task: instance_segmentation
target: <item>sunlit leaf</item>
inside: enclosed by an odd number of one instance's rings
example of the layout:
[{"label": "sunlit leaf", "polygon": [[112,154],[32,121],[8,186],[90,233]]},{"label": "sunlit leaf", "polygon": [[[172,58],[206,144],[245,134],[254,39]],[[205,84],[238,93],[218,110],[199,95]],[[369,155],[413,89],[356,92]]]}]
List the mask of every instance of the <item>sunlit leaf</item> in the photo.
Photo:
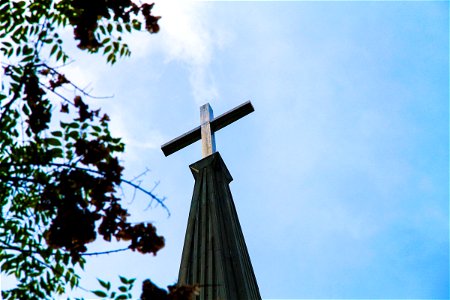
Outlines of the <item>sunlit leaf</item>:
[{"label": "sunlit leaf", "polygon": [[101,286],[105,288],[107,291],[110,290],[111,286],[111,283],[109,282],[102,281],[101,279],[97,279]]},{"label": "sunlit leaf", "polygon": [[105,292],[98,290],[94,290],[96,291],[91,291],[92,293],[99,297],[107,297],[107,294]]}]

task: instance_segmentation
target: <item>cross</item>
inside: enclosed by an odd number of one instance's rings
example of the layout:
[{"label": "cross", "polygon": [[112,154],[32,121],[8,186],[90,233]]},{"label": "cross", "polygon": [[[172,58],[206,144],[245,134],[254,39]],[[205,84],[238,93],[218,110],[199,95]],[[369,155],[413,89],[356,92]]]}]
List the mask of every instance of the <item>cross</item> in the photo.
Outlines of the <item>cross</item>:
[{"label": "cross", "polygon": [[248,101],[231,110],[215,118],[214,119],[212,107],[207,103],[200,107],[200,117],[201,125],[190,131],[176,138],[161,146],[163,153],[167,156],[201,139],[202,141],[202,157],[206,157],[217,151],[216,150],[214,133],[219,130],[228,125],[254,111],[254,109],[250,101]]}]

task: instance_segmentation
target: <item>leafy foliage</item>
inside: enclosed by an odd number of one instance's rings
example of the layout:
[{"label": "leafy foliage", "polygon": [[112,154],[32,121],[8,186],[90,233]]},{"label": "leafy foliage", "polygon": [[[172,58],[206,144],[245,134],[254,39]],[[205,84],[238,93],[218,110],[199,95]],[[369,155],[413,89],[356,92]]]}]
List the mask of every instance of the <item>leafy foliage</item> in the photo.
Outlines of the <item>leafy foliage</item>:
[{"label": "leafy foliage", "polygon": [[[54,299],[56,294],[64,293],[67,287],[75,288],[80,282],[74,268],[84,266],[85,260],[83,256],[87,250],[86,244],[93,242],[100,234],[106,242],[114,238],[129,242],[129,249],[143,253],[157,253],[164,245],[164,239],[156,234],[156,228],[151,224],[132,224],[127,221],[128,214],[116,192],[121,183],[128,183],[141,190],[164,206],[159,198],[122,177],[123,168],[118,158],[125,146],[120,139],[112,136],[108,128],[109,116],[91,108],[86,101],[89,95],[66,77],[61,71],[70,60],[60,35],[63,28],[72,28],[80,50],[103,54],[108,63],[114,64],[119,57],[130,56],[130,50],[122,40],[122,35],[144,28],[151,33],[159,32],[158,17],[151,14],[153,4],[138,5],[129,0],[41,0],[28,1],[6,0],[0,2],[0,48],[3,72],[0,94],[1,113],[0,120],[0,250],[1,272],[16,277],[17,286],[1,293],[4,299]],[[118,299],[126,299],[134,281],[121,278],[123,285],[118,289],[125,294],[113,295]],[[102,287],[109,291],[110,283],[99,281]],[[106,291],[94,291],[100,298]]]},{"label": "leafy foliage", "polygon": [[136,279],[128,279],[124,277],[120,276],[119,277],[121,284],[116,290],[112,290],[111,282],[107,282],[100,279],[97,279],[100,285],[101,285],[101,289],[92,291],[93,294],[98,297],[117,300],[133,299],[131,291],[133,289],[134,283]]},{"label": "leafy foliage", "polygon": [[[142,289],[141,300],[194,300],[195,296],[199,294],[199,286],[195,285],[177,286],[176,285],[168,287],[168,291],[160,288],[148,279],[143,282]],[[133,299],[132,293],[131,292],[134,285],[135,279],[128,279],[120,275],[119,277],[121,285],[114,289],[113,290],[111,282],[97,279],[101,287],[99,290],[90,291],[96,296],[102,298],[118,300]]]},{"label": "leafy foliage", "polygon": [[141,300],[194,300],[196,295],[200,295],[199,294],[200,289],[198,285],[194,285],[176,286],[178,285],[169,286],[167,291],[158,287],[152,282],[148,279],[143,282]]}]

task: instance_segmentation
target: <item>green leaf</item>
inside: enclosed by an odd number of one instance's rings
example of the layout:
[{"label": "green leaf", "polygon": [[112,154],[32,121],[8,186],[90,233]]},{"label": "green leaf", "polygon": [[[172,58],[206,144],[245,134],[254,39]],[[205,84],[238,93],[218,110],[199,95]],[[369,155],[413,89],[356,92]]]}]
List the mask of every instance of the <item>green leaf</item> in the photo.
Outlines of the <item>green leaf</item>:
[{"label": "green leaf", "polygon": [[126,292],[129,290],[124,286],[119,286],[118,289],[122,292]]},{"label": "green leaf", "polygon": [[53,46],[51,50],[50,55],[51,56],[53,56],[56,51],[57,51],[58,47],[58,45],[56,44],[54,45]]},{"label": "green leaf", "polygon": [[115,56],[114,53],[110,53],[107,58],[107,62],[111,62],[109,63],[113,64],[115,60]]},{"label": "green leaf", "polygon": [[135,20],[133,20],[132,23],[133,28],[136,30],[140,30],[141,28],[141,23],[139,21]]},{"label": "green leaf", "polygon": [[105,292],[98,290],[94,290],[96,291],[91,291],[92,293],[99,297],[107,297],[107,294]]},{"label": "green leaf", "polygon": [[56,60],[58,61],[62,58],[63,54],[63,53],[60,49],[57,53]]},{"label": "green leaf", "polygon": [[57,158],[62,158],[64,157],[63,152],[60,148],[54,148],[50,150],[50,153],[52,157]]},{"label": "green leaf", "polygon": [[48,138],[44,140],[47,144],[54,146],[61,146],[62,144],[60,140],[55,138]]},{"label": "green leaf", "polygon": [[80,126],[81,125],[77,122],[72,122],[66,125],[70,128],[78,129]]},{"label": "green leaf", "polygon": [[70,282],[69,282],[72,289],[78,285],[78,277],[74,276],[70,279]]},{"label": "green leaf", "polygon": [[84,270],[85,260],[81,259],[80,261],[79,259],[79,264],[82,270]]},{"label": "green leaf", "polygon": [[50,133],[52,134],[52,135],[56,137],[62,137],[63,136],[61,131],[54,131]]},{"label": "green leaf", "polygon": [[105,26],[99,26],[99,28],[102,34],[106,35],[106,31],[104,27]]},{"label": "green leaf", "polygon": [[30,111],[28,107],[28,105],[24,104],[22,110],[25,114],[25,115],[29,116],[30,115]]},{"label": "green leaf", "polygon": [[67,136],[75,140],[77,140],[79,136],[79,133],[76,131],[72,131],[68,133]]},{"label": "green leaf", "polygon": [[124,284],[128,284],[129,282],[125,277],[121,276],[119,276],[120,281]]},{"label": "green leaf", "polygon": [[109,45],[105,47],[104,50],[104,54],[105,54],[111,51],[112,47],[113,46]]},{"label": "green leaf", "polygon": [[110,290],[111,284],[110,282],[106,282],[102,280],[97,278],[97,279],[101,286],[105,288],[108,292],[109,288]]},{"label": "green leaf", "polygon": [[64,254],[63,257],[63,263],[66,265],[69,263],[70,255],[68,254]]},{"label": "green leaf", "polygon": [[33,51],[33,49],[27,46],[24,46],[23,50],[23,54],[26,55],[30,55]]},{"label": "green leaf", "polygon": [[30,55],[25,57],[20,61],[23,62],[29,62],[33,60],[34,56],[35,55]]},{"label": "green leaf", "polygon": [[64,268],[59,264],[57,264],[54,269],[55,273],[54,271],[55,275],[59,275],[59,277],[62,273],[63,275]]}]

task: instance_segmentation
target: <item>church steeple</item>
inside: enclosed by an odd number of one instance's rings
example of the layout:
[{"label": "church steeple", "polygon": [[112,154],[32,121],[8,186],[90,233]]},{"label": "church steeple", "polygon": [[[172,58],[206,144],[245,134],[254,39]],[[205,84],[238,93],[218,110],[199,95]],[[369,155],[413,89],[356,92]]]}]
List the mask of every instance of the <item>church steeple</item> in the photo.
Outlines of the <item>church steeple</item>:
[{"label": "church steeple", "polygon": [[261,298],[235,207],[229,187],[232,177],[218,152],[217,152],[189,166],[195,178],[195,183],[186,233],[179,275],[179,284],[192,284],[197,283],[201,285],[201,292],[198,299],[256,300]]},{"label": "church steeple", "polygon": [[161,147],[165,155],[169,155],[202,138],[203,158],[190,166],[195,182],[179,274],[178,284],[198,284],[201,288],[198,300],[260,300],[261,298],[240,224],[229,186],[232,178],[219,153],[215,149],[214,132],[254,111],[253,106],[249,101],[214,119],[211,107],[207,104],[201,107],[201,126],[175,139]]}]

